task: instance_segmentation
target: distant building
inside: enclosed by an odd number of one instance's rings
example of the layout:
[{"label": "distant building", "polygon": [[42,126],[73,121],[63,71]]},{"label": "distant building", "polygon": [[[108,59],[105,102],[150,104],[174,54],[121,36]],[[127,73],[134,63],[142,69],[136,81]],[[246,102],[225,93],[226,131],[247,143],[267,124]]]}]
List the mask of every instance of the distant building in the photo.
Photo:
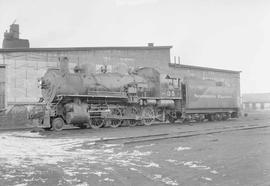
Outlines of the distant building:
[{"label": "distant building", "polygon": [[248,94],[244,94],[242,95],[242,99],[243,109],[246,110],[259,110],[270,109],[270,93],[250,93]]},{"label": "distant building", "polygon": [[2,48],[6,49],[11,48],[29,48],[29,41],[26,39],[20,39],[19,34],[20,34],[19,29],[19,24],[17,24],[13,23],[10,27],[9,31],[7,31],[4,33],[4,37],[2,45]]}]

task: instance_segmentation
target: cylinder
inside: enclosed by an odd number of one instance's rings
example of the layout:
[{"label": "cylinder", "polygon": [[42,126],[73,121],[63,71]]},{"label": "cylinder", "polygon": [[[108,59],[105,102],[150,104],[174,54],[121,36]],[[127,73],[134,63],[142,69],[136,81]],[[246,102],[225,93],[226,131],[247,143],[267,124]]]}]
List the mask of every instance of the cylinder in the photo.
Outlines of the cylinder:
[{"label": "cylinder", "polygon": [[82,124],[87,123],[89,122],[90,116],[86,113],[80,113],[70,112],[66,114],[66,122],[69,124]]}]

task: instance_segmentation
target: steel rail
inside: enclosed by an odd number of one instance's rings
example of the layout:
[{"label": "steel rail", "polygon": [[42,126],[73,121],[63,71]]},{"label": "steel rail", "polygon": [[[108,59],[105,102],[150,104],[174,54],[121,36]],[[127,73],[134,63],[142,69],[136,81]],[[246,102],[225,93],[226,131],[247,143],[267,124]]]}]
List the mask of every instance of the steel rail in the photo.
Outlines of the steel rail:
[{"label": "steel rail", "polygon": [[113,138],[109,138],[97,140],[93,141],[96,146],[96,144],[109,143],[113,143],[117,142],[124,145],[131,144],[147,142],[162,140],[172,139],[177,138],[181,138],[192,137],[196,136],[213,134],[229,132],[244,130],[250,130],[270,127],[270,125],[255,125],[257,126],[251,125],[247,125],[243,126],[225,127],[224,128],[212,129],[201,130],[186,131],[170,133],[163,133],[151,135],[135,136],[127,137]]}]

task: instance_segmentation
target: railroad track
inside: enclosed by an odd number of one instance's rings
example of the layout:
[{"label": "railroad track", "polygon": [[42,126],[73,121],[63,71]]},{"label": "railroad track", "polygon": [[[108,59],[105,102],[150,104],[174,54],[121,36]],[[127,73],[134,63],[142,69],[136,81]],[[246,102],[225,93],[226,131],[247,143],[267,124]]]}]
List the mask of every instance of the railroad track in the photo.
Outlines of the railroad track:
[{"label": "railroad track", "polygon": [[252,124],[248,125],[244,125],[236,126],[227,127],[229,126],[219,128],[199,130],[193,130],[180,132],[166,133],[155,134],[151,135],[133,136],[129,137],[111,138],[102,139],[93,141],[95,145],[98,144],[114,144],[114,143],[127,145],[130,144],[141,143],[155,141],[171,139],[191,137],[203,135],[207,135],[221,133],[231,132],[245,130],[251,130],[263,128],[270,128],[270,124],[264,125],[257,125]]},{"label": "railroad track", "polygon": [[[270,122],[268,121],[256,120],[251,123],[247,124],[248,121],[231,121],[221,122],[225,125],[216,125],[216,123],[209,122],[201,123],[179,124],[173,124],[174,126],[178,126],[182,128],[174,128],[178,131],[173,132],[167,131],[169,132],[162,132],[158,133],[159,129],[158,128],[154,134],[151,130],[148,132],[153,134],[148,134],[144,132],[144,135],[138,135],[126,137],[112,137],[107,138],[102,135],[96,140],[91,141],[91,143],[96,144],[123,144],[127,145],[128,144],[139,143],[169,139],[190,137],[202,135],[206,135],[219,133],[236,131],[241,130],[249,130],[261,128],[266,128],[270,127]],[[64,130],[60,132],[55,132],[49,131],[41,132],[42,136],[40,138],[44,138],[44,136],[50,138],[59,138],[63,139],[72,137],[73,138],[85,138],[88,133],[95,134],[95,131],[95,130],[91,129],[70,129]],[[109,128],[103,129],[96,130],[100,135],[101,134],[106,131],[106,133],[110,132],[111,133]],[[20,136],[20,134],[16,134],[17,137],[28,137],[26,136]],[[150,127],[146,127],[145,130],[152,128]],[[29,137],[27,138],[38,138],[40,137]],[[163,124],[157,124],[156,127],[157,127]],[[143,126],[138,127],[139,131]],[[113,128],[112,130],[114,133],[115,131]],[[167,123],[168,127],[171,126]],[[133,126],[131,129],[129,130],[133,130]],[[136,129],[137,127],[134,127],[135,131]],[[123,130],[125,131],[124,126]],[[26,129],[22,129],[25,131]],[[9,130],[5,130],[6,132]],[[187,126],[192,125],[194,126]]]}]

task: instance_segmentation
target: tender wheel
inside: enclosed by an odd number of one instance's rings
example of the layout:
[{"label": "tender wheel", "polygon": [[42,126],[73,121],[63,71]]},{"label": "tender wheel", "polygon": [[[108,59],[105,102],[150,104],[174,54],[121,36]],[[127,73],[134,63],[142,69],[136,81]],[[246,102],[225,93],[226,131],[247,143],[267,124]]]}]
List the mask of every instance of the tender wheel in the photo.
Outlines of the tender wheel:
[{"label": "tender wheel", "polygon": [[151,107],[145,107],[144,109],[143,107],[142,114],[142,119],[143,117],[142,121],[142,125],[143,124],[148,126],[152,124],[155,118],[155,113],[153,108]]},{"label": "tender wheel", "polygon": [[108,125],[113,128],[116,128],[122,125],[123,121],[122,119],[117,119],[122,117],[122,113],[120,109],[116,108],[115,108],[113,109],[112,110],[111,115],[114,117],[118,118],[116,119],[111,119],[108,121]]},{"label": "tender wheel", "polygon": [[135,120],[127,120],[126,122],[129,127],[135,127],[136,126],[138,122]]},{"label": "tender wheel", "polygon": [[234,112],[231,114],[231,118],[238,118],[239,117],[239,113],[238,112]]},{"label": "tender wheel", "polygon": [[216,122],[217,121],[221,121],[222,119],[222,115],[220,114],[216,114],[215,117]]},{"label": "tender wheel", "polygon": [[56,117],[58,118],[54,118],[52,121],[51,125],[51,129],[54,131],[61,131],[63,128],[65,123],[63,119],[60,117]]},{"label": "tender wheel", "polygon": [[227,114],[223,114],[222,116],[222,120],[225,121],[229,119],[229,115]]},{"label": "tender wheel", "polygon": [[210,121],[215,121],[216,119],[215,114],[209,114],[207,118],[209,122]]},{"label": "tender wheel", "polygon": [[175,123],[176,119],[177,118],[169,117],[168,120],[171,124]]},{"label": "tender wheel", "polygon": [[105,122],[105,120],[100,118],[93,118],[91,119],[90,120],[90,124],[91,128],[95,129],[102,128],[100,127],[104,126]]}]

